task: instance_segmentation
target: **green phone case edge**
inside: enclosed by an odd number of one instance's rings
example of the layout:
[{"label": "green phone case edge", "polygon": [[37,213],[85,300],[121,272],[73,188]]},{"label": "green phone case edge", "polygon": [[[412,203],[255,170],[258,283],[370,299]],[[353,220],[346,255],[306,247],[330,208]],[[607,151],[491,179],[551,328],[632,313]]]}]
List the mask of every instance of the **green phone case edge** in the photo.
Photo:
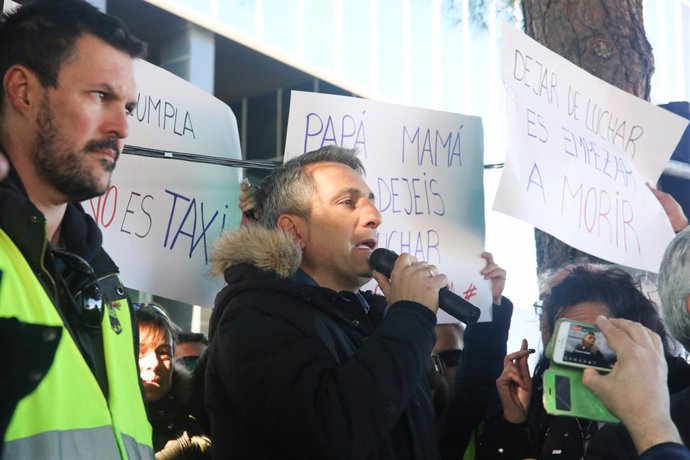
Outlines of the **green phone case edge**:
[{"label": "green phone case edge", "polygon": [[[559,319],[554,326],[554,332],[547,346],[545,354],[552,361],[550,366],[543,375],[543,404],[547,414],[577,417],[611,423],[620,423],[619,419],[612,414],[603,404],[600,399],[582,384],[583,368],[565,366],[553,363],[553,352],[555,345],[556,332],[564,319]],[[555,385],[555,379],[557,375],[569,378],[571,394],[571,411],[565,411],[556,408]],[[577,321],[567,320],[573,323],[588,325],[590,324]]]}]

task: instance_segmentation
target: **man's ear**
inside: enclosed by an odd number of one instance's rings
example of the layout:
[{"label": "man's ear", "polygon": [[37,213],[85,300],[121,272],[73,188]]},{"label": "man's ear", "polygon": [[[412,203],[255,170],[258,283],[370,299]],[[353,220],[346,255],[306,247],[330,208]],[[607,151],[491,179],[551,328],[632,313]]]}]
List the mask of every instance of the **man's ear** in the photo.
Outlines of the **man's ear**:
[{"label": "man's ear", "polygon": [[303,250],[306,244],[305,239],[306,230],[303,219],[293,214],[283,214],[278,219],[278,227],[284,232],[291,235],[299,244]]},{"label": "man's ear", "polygon": [[38,106],[39,98],[39,93],[42,87],[36,75],[30,70],[24,66],[20,65],[13,65],[6,72],[3,79],[3,86],[5,97],[11,107],[20,112],[24,113]]},{"label": "man's ear", "polygon": [[686,310],[690,315],[690,297],[689,295],[686,299]]}]

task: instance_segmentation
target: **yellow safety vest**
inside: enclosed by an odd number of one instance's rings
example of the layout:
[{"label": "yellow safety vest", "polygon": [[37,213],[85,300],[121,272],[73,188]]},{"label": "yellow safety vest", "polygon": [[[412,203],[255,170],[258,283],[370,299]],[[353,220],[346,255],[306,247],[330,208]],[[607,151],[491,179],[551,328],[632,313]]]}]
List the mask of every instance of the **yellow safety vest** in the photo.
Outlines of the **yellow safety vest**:
[{"label": "yellow safety vest", "polygon": [[[1,457],[9,459],[102,459],[153,459],[152,432],[141,395],[134,353],[129,305],[126,298],[109,302],[101,324],[110,397],[106,399],[95,378],[53,304],[22,254],[4,231],[0,229],[0,269],[3,273],[0,286],[0,317],[15,318],[22,322],[48,326],[61,326],[63,332],[51,366],[35,390],[19,402],[6,432]],[[116,330],[110,326],[113,314],[122,326]]]}]

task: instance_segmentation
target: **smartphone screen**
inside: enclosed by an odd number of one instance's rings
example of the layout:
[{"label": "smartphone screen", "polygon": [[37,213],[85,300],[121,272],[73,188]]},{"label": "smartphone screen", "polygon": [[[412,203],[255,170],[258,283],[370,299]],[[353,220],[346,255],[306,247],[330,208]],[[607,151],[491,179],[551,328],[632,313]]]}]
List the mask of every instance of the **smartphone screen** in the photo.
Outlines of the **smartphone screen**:
[{"label": "smartphone screen", "polygon": [[555,375],[555,395],[556,409],[563,411],[571,411],[570,379],[567,377],[559,375]]},{"label": "smartphone screen", "polygon": [[558,332],[557,343],[557,347],[554,354],[554,360],[559,363],[572,365],[578,367],[595,367],[604,370],[610,370],[616,361],[616,355],[610,347],[599,329],[592,325],[587,325],[571,322],[564,320],[560,325]]}]

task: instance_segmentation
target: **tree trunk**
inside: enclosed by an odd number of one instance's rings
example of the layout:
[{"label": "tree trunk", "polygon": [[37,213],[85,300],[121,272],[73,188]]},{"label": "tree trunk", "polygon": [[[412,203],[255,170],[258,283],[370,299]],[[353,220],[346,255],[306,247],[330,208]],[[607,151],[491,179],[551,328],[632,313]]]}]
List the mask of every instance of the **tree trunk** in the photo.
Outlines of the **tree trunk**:
[{"label": "tree trunk", "polygon": [[[642,11],[642,0],[521,0],[526,33],[543,45],[594,75],[615,86],[649,101],[651,77],[654,69],[652,49],[645,35]],[[535,229],[537,256],[537,271],[539,275],[550,269],[557,269],[569,263],[593,262],[602,264],[607,262],[571,247],[541,230]]]}]

